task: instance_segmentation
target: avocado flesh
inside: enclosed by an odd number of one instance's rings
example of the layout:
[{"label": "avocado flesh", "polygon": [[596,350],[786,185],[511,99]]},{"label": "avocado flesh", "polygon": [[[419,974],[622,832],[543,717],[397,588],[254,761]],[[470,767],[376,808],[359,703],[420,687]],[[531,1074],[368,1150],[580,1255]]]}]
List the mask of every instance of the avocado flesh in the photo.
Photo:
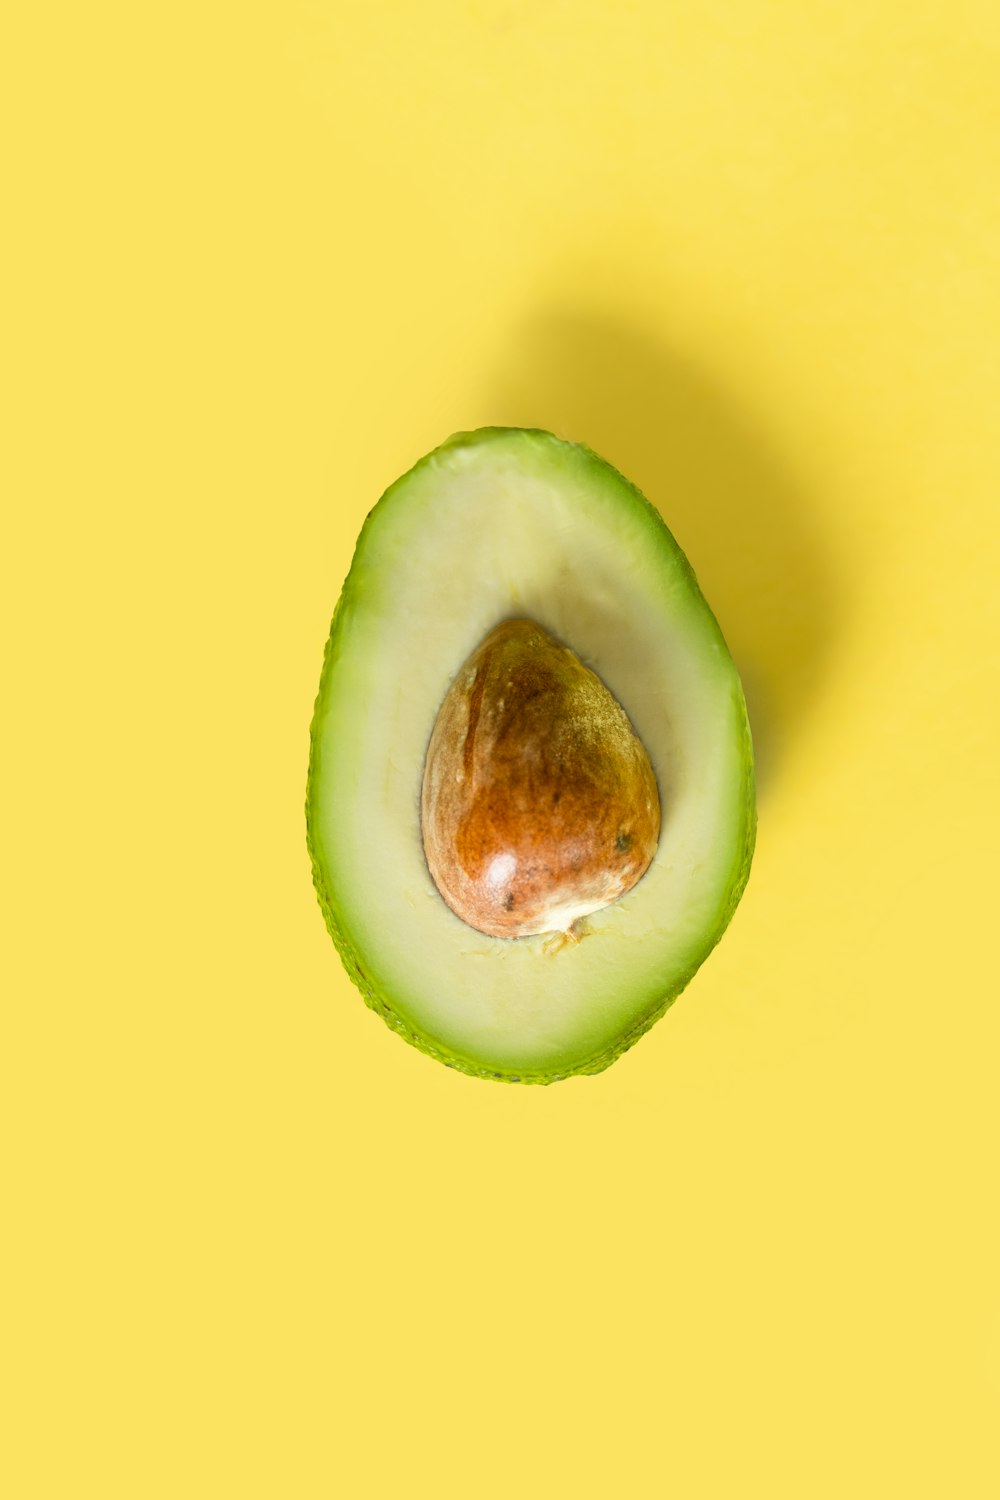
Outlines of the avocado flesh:
[{"label": "avocado flesh", "polygon": [[[538,431],[494,428],[457,436],[422,460],[387,492],[365,523],[332,625],[313,723],[307,806],[308,841],[320,905],[349,973],[370,1005],[401,1035],[440,1060],[477,1076],[545,1083],[606,1067],[663,1013],[720,938],[737,904],[749,871],[755,827],[752,752],[742,688],[721,634],[683,555],[657,514],[629,482],[589,450]],[[624,709],[649,755],[660,791],[662,824],[657,852],[641,881],[617,902],[587,917],[583,940],[554,948],[544,936],[502,939],[477,932],[449,910],[430,877],[421,843],[420,800],[425,754],[440,706],[469,653],[502,619],[533,619],[595,671]]]}]

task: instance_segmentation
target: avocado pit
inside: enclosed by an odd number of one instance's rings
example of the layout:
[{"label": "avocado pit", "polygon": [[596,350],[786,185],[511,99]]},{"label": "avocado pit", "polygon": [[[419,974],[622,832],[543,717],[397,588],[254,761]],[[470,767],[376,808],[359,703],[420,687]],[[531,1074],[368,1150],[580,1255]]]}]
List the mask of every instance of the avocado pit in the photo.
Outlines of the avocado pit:
[{"label": "avocado pit", "polygon": [[488,935],[510,938],[571,931],[577,920],[616,901],[639,881],[655,855],[660,829],[660,800],[650,760],[623,709],[604,684],[577,656],[530,619],[504,620],[490,632],[456,675],[439,711],[426,753],[421,800],[422,839],[428,867],[443,900],[468,925]]}]

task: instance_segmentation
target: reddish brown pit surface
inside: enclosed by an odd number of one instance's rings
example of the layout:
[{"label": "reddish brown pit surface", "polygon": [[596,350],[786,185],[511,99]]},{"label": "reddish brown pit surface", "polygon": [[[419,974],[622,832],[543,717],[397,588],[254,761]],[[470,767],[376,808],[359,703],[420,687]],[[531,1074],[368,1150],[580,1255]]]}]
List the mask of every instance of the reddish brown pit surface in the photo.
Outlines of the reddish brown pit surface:
[{"label": "reddish brown pit surface", "polygon": [[660,801],[651,763],[626,714],[598,677],[533,621],[522,619],[501,622],[484,640],[456,676],[441,707],[430,740],[424,770],[421,811],[423,842],[429,870],[445,902],[468,924],[484,933],[509,938],[570,930],[575,920],[614,901],[639,881],[655,854],[660,828]]}]

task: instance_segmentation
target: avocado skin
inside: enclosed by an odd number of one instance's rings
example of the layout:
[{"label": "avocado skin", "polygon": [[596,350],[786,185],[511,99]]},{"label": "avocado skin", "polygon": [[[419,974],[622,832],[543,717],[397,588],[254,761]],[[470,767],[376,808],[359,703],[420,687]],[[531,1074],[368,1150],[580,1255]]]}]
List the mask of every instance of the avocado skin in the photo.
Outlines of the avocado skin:
[{"label": "avocado skin", "polygon": [[[353,561],[332,618],[310,731],[310,751],[305,803],[307,848],[311,863],[313,883],[326,926],[349,976],[370,1009],[408,1043],[439,1062],[472,1077],[517,1084],[551,1084],[565,1079],[601,1073],[633,1046],[664,1015],[723,936],[737,908],[748,879],[755,846],[757,821],[752,737],[743,694],[736,679],[734,688],[742,733],[743,816],[732,875],[725,896],[698,957],[660,999],[658,1003],[609,1046],[569,1068],[543,1071],[494,1069],[439,1044],[406,1023],[370,981],[342,927],[327,891],[318,855],[313,809],[318,770],[320,718],[325,686],[341,649],[339,626],[358,592]],[[658,511],[629,479],[584,444],[570,444],[544,429],[492,426],[455,434],[423,457],[388,488],[366,518],[355,548],[356,559],[372,517],[417,470],[433,463],[451,449],[477,446],[497,438],[523,436],[575,449],[601,470],[611,472],[644,507],[652,528],[670,533]],[[690,563],[671,538],[682,562],[691,588],[704,599]],[[729,656],[721,630],[711,615],[720,644]]]}]

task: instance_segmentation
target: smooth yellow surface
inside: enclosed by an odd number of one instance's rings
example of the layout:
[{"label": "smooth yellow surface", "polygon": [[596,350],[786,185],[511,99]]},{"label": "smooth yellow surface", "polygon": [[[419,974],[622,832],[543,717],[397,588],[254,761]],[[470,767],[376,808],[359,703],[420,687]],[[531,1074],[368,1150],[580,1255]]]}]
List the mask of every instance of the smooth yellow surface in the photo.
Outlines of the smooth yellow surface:
[{"label": "smooth yellow surface", "polygon": [[[889,3],[344,3],[274,0],[270,4],[17,6],[4,26],[4,436],[3,1123],[0,1491],[21,1497],[692,1497],[995,1496],[998,1482],[997,1014],[1000,272],[1000,21],[990,0]],[[668,1018],[605,1075],[544,1090],[495,1087],[452,1074],[400,1043],[363,1006],[342,972],[311,893],[302,818],[307,731],[329,616],[363,518],[387,482],[451,431],[488,422],[536,423],[591,443],[649,492],[688,551],[745,673],[761,758],[760,838],[748,893],[727,938]]]}]

